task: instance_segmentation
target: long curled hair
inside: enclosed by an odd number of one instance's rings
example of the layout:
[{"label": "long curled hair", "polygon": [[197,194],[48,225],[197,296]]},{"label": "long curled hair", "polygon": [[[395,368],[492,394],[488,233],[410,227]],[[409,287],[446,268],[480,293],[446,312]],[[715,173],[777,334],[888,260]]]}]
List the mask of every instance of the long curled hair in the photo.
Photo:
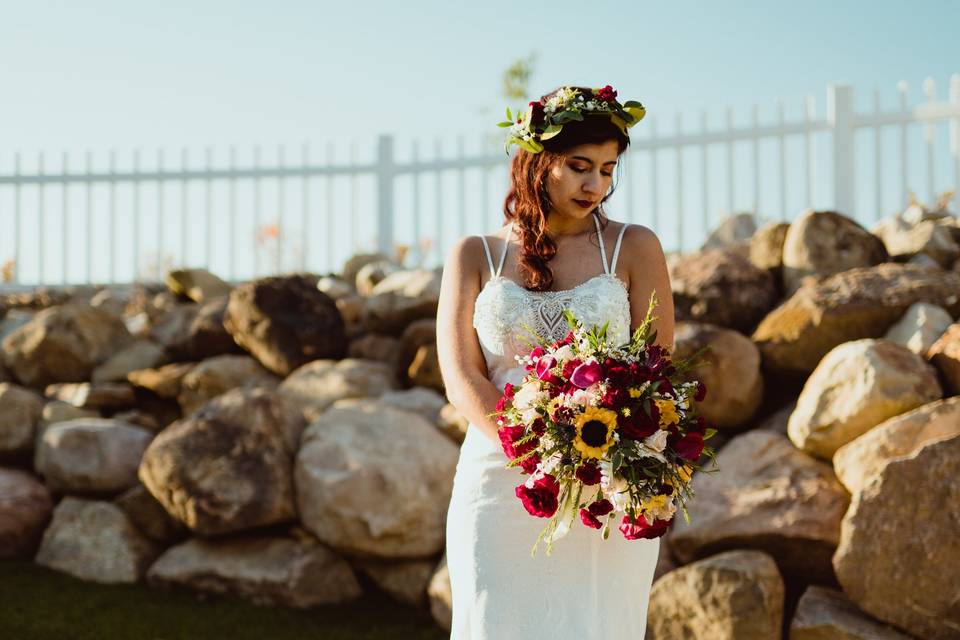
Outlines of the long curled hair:
[{"label": "long curled hair", "polygon": [[[512,159],[510,170],[510,185],[503,207],[506,220],[512,220],[520,238],[519,270],[523,286],[529,290],[540,291],[549,290],[553,283],[553,274],[548,264],[557,252],[556,242],[547,234],[547,218],[551,205],[546,187],[547,176],[552,169],[562,162],[568,149],[581,144],[599,144],[611,140],[617,140],[619,157],[626,149],[631,141],[608,117],[586,115],[583,121],[571,121],[566,123],[559,134],[542,142],[545,150],[535,154],[519,148]],[[609,223],[602,206],[617,189],[622,163],[617,163],[614,183],[595,209],[601,221],[601,230]],[[544,103],[558,91],[559,87],[539,99]],[[585,87],[573,87],[588,95],[591,90]]]}]

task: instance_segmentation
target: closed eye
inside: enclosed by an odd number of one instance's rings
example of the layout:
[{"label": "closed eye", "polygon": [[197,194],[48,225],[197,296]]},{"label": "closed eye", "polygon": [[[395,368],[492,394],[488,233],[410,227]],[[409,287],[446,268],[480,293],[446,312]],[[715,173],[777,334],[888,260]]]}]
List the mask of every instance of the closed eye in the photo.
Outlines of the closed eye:
[{"label": "closed eye", "polygon": [[[578,173],[584,173],[588,170],[572,167],[573,170]],[[609,173],[601,172],[601,176],[602,175],[606,177],[612,177],[612,173]]]}]

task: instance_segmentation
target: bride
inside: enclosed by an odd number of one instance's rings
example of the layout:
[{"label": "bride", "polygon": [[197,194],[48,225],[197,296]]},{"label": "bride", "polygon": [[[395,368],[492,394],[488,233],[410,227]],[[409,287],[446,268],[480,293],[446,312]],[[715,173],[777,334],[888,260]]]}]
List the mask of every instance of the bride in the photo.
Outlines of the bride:
[{"label": "bride", "polygon": [[565,537],[556,542],[551,555],[529,553],[545,522],[527,513],[513,491],[525,479],[516,468],[507,469],[495,422],[490,417],[506,383],[518,384],[526,372],[513,357],[530,350],[525,325],[550,340],[562,339],[569,330],[561,310],[569,307],[586,325],[610,322],[607,333],[623,344],[642,321],[652,292],[659,299],[654,326],[659,344],[673,350],[673,306],[665,258],[658,238],[648,227],[609,220],[602,207],[613,191],[613,175],[629,142],[627,129],[643,117],[643,107],[631,100],[621,106],[609,85],[600,89],[561,87],[532,103],[510,126],[509,144],[520,146],[510,165],[511,185],[503,207],[507,223],[490,236],[465,237],[456,242],[445,260],[437,318],[437,345],[441,371],[449,400],[469,421],[456,471],[446,526],[446,547],[453,608],[452,640],[568,639],[593,638],[638,640],[644,637],[649,593],[658,557],[659,539],[630,540],[615,534],[604,540],[594,530],[576,523]]}]

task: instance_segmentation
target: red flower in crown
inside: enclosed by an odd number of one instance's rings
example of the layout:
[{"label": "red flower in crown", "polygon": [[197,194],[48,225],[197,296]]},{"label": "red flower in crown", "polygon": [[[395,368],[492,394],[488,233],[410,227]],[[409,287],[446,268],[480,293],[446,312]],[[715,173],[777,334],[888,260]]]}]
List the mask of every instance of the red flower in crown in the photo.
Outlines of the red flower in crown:
[{"label": "red flower in crown", "polygon": [[532,107],[531,118],[531,125],[537,125],[543,123],[545,119],[544,105],[537,101],[531,101],[527,104]]},{"label": "red flower in crown", "polygon": [[612,102],[616,100],[617,93],[610,85],[606,85],[595,92],[596,97],[607,102]]}]

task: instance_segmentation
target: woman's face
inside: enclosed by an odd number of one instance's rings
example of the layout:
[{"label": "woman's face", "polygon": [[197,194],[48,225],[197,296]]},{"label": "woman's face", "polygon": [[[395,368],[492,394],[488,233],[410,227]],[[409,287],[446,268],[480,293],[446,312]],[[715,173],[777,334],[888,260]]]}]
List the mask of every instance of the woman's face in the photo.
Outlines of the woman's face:
[{"label": "woman's face", "polygon": [[618,158],[618,146],[616,140],[609,140],[600,144],[583,144],[568,149],[561,160],[549,172],[547,184],[547,192],[552,205],[551,214],[557,214],[575,219],[585,218],[595,209],[612,185],[612,177]]}]

